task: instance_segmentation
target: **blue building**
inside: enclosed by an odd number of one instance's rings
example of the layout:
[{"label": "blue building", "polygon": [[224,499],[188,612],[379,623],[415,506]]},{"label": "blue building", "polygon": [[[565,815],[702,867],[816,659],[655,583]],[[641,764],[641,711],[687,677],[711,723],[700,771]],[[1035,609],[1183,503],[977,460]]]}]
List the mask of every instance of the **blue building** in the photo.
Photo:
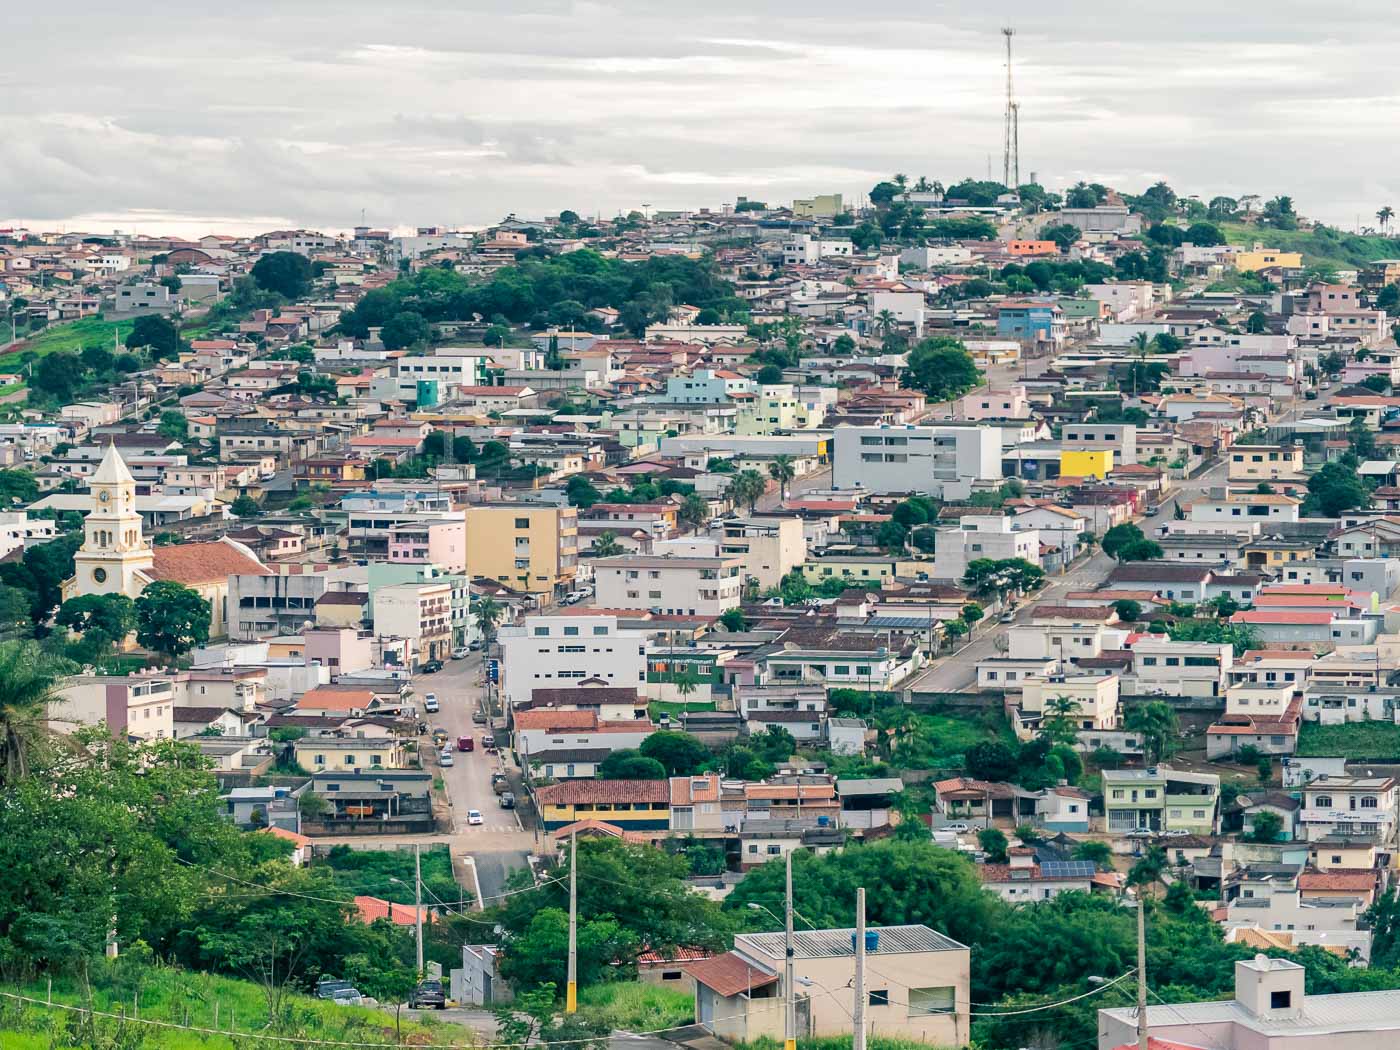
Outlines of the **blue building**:
[{"label": "blue building", "polygon": [[1064,345],[1066,330],[1066,324],[1062,310],[1054,302],[1017,301],[998,304],[997,333],[999,337],[1014,339],[1024,342],[1044,344],[1057,348]]}]

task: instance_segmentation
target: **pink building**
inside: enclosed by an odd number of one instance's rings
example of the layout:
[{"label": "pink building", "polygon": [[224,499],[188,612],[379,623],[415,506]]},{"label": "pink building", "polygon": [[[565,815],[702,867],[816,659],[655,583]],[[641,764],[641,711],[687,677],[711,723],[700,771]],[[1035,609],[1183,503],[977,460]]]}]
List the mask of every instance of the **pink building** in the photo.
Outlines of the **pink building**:
[{"label": "pink building", "polygon": [[400,524],[390,527],[388,542],[388,561],[392,563],[432,564],[452,573],[466,572],[466,522],[463,518]]},{"label": "pink building", "polygon": [[965,396],[959,404],[961,418],[971,420],[998,419],[1027,419],[1031,414],[1024,386],[1014,385],[1004,389],[993,388],[974,392]]},{"label": "pink building", "polygon": [[305,659],[308,664],[328,667],[332,675],[350,674],[370,668],[373,661],[373,636],[369,633],[349,628],[307,628],[302,635],[305,648]]}]

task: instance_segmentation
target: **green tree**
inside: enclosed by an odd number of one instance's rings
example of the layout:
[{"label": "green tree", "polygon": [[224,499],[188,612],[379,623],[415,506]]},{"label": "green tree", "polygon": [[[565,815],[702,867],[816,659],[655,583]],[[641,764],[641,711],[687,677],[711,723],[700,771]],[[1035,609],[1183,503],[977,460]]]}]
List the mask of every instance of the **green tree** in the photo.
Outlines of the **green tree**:
[{"label": "green tree", "polygon": [[612,751],[598,766],[598,775],[604,779],[623,780],[661,780],[667,776],[665,768],[656,760],[643,755],[636,749],[625,748]]},{"label": "green tree", "polygon": [[716,769],[732,779],[755,781],[765,779],[773,773],[774,767],[750,748],[737,744],[731,744],[721,752],[716,763]]},{"label": "green tree", "polygon": [[961,614],[961,619],[970,626],[982,620],[984,616],[984,611],[981,606],[976,603],[967,603],[962,607]]},{"label": "green tree", "polygon": [[113,369],[116,358],[113,351],[102,345],[93,345],[84,348],[80,354],[80,359],[85,369],[89,370],[99,376],[105,375]]},{"label": "green tree", "polygon": [[741,609],[736,608],[727,610],[718,618],[726,631],[740,633],[748,630],[748,621]]},{"label": "green tree", "polygon": [[796,751],[796,741],[787,729],[779,725],[768,725],[765,729],[749,738],[750,745],[761,758],[776,765],[790,760]]},{"label": "green tree", "polygon": [[182,412],[171,409],[162,411],[157,430],[161,435],[182,442],[188,438],[189,430],[188,421]]},{"label": "green tree", "polygon": [[1129,886],[1148,887],[1160,880],[1166,871],[1168,864],[1166,853],[1161,846],[1153,845],[1144,854],[1130,869],[1126,881]]},{"label": "green tree", "polygon": [[796,477],[796,471],[793,458],[785,454],[778,454],[770,463],[768,468],[770,477],[779,483],[782,502],[786,502],[789,483]]},{"label": "green tree", "polygon": [[426,344],[431,339],[432,328],[420,313],[405,310],[395,314],[381,330],[381,340],[386,350],[398,350]]},{"label": "green tree", "polygon": [[751,515],[754,511],[758,500],[766,491],[767,485],[762,475],[757,470],[745,469],[737,473],[730,482],[725,495],[734,504],[747,504]]},{"label": "green tree", "polygon": [[37,751],[49,741],[48,707],[58,699],[54,687],[56,677],[52,662],[45,658],[37,646],[27,642],[0,642],[0,787],[11,788],[29,773]]},{"label": "green tree", "polygon": [[497,625],[505,613],[504,607],[494,599],[489,597],[483,597],[477,600],[474,610],[474,618],[476,626],[484,639],[489,642],[494,639]]},{"label": "green tree", "polygon": [[1284,825],[1282,819],[1276,812],[1264,810],[1254,814],[1251,822],[1252,828],[1249,837],[1250,841],[1268,844],[1278,842]]},{"label": "green tree", "polygon": [[712,757],[711,753],[699,739],[685,732],[659,730],[649,735],[638,748],[640,754],[657,762],[668,776],[688,776],[697,772]]},{"label": "green tree", "polygon": [[[602,494],[592,482],[581,474],[571,475],[566,483],[565,490],[570,503],[577,508],[585,510],[602,501]],[[615,540],[615,535],[607,534]],[[595,541],[595,551],[598,545]]]},{"label": "green tree", "polygon": [[606,558],[615,556],[623,552],[622,546],[618,543],[615,533],[609,530],[602,533],[594,542],[592,549],[594,555],[599,558]]},{"label": "green tree", "polygon": [[964,755],[964,762],[968,775],[976,779],[992,782],[1003,782],[1011,780],[1015,777],[1018,767],[1017,755],[1006,743],[999,741],[980,741],[967,749]]},{"label": "green tree", "polygon": [[255,499],[245,493],[238,496],[230,506],[230,510],[236,517],[243,518],[257,517],[261,512],[261,507]]},{"label": "green tree", "polygon": [[1031,591],[1044,581],[1044,570],[1024,559],[993,559],[979,558],[968,563],[962,583],[979,596],[1003,597],[1009,593]]},{"label": "green tree", "polygon": [[60,401],[72,401],[86,372],[78,355],[68,351],[56,351],[43,357],[34,365],[30,379],[30,386]]},{"label": "green tree", "polygon": [[[157,315],[144,315],[134,320],[132,329],[124,341],[124,345],[130,350],[145,349],[154,360],[177,358],[181,345],[178,330],[170,319]],[[120,365],[120,358],[116,364]]]},{"label": "green tree", "polygon": [[17,504],[27,504],[35,501],[39,496],[38,484],[33,473],[29,469],[17,468],[15,469],[0,469],[0,503],[6,506]]},{"label": "green tree", "polygon": [[159,580],[148,585],[135,602],[137,622],[136,635],[138,643],[151,650],[173,658],[208,642],[211,619],[211,605],[197,591],[173,581]]},{"label": "green tree", "polygon": [[961,341],[945,337],[931,337],[921,341],[909,352],[907,368],[902,377],[903,386],[921,390],[934,402],[948,401],[960,396],[975,387],[982,377],[972,358]]},{"label": "green tree", "polygon": [[1131,623],[1140,619],[1142,615],[1142,608],[1140,603],[1131,599],[1120,599],[1112,605],[1119,619],[1126,623]]},{"label": "green tree", "polygon": [[1124,721],[1124,729],[1141,737],[1149,764],[1156,764],[1170,758],[1176,752],[1180,739],[1180,727],[1174,707],[1163,701],[1152,701],[1129,708]]},{"label": "green tree", "polygon": [[708,507],[704,499],[693,492],[686,495],[679,508],[677,514],[678,523],[689,528],[694,533],[708,521],[709,515]]},{"label": "green tree", "polygon": [[1198,222],[1191,225],[1185,232],[1185,242],[1200,247],[1220,246],[1226,244],[1226,239],[1218,227],[1208,222]]},{"label": "green tree", "polygon": [[61,606],[55,618],[56,623],[79,632],[103,647],[119,643],[136,628],[136,608],[133,600],[123,594],[88,594],[69,599]]},{"label": "green tree", "polygon": [[1246,331],[1251,334],[1265,334],[1268,330],[1268,317],[1263,311],[1255,310],[1248,317],[1246,323]]},{"label": "green tree", "polygon": [[278,294],[290,300],[300,299],[311,293],[312,267],[308,257],[287,250],[262,254],[249,272],[259,288]]},{"label": "green tree", "polygon": [[1001,830],[994,827],[988,827],[979,831],[977,835],[979,847],[986,854],[988,863],[1007,864],[1008,856],[1007,852],[1009,844],[1007,837]]}]

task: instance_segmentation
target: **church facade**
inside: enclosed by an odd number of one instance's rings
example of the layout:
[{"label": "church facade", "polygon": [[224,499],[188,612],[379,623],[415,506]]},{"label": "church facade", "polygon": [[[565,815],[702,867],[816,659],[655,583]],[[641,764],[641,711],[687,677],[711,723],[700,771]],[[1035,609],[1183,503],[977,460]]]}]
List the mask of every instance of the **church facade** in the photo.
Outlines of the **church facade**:
[{"label": "church facade", "polygon": [[74,554],[75,574],[62,585],[63,600],[90,594],[124,594],[134,600],[155,580],[172,580],[195,590],[211,604],[210,638],[224,637],[227,632],[228,577],[233,574],[264,575],[271,573],[248,547],[225,537],[219,541],[155,547],[145,538],[142,520],[135,504],[136,483],[114,445],[109,447],[97,471],[88,480],[94,506],[84,519],[84,545]]}]

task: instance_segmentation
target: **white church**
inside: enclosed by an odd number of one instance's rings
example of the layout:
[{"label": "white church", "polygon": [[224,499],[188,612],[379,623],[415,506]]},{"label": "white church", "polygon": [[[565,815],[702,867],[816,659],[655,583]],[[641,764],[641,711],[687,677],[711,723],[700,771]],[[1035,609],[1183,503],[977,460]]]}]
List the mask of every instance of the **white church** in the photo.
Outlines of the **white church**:
[{"label": "white church", "polygon": [[75,574],[62,585],[63,600],[90,594],[124,594],[135,600],[152,581],[163,580],[178,582],[200,593],[211,604],[210,638],[223,637],[227,632],[228,577],[235,574],[270,575],[270,571],[247,546],[225,537],[215,542],[189,543],[153,547],[144,537],[142,519],[135,507],[136,483],[115,446],[109,446],[97,471],[88,479],[94,507],[85,517],[85,541],[75,555]]}]

